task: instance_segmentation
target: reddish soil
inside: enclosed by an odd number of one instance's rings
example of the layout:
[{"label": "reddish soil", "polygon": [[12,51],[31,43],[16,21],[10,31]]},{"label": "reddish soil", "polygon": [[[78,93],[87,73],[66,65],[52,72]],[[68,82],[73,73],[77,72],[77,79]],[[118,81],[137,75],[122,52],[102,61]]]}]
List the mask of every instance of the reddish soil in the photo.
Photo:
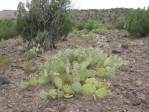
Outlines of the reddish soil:
[{"label": "reddish soil", "polygon": [[[128,38],[126,34],[122,31],[117,31],[107,34],[102,34],[109,38],[114,39],[118,44],[120,43],[124,47],[114,49],[110,49],[110,52],[114,50],[117,52],[113,52],[125,59],[129,61],[129,65],[123,67],[118,71],[117,75],[108,80],[111,85],[109,95],[105,98],[101,99],[97,99],[93,97],[89,97],[77,96],[71,99],[65,100],[66,99],[48,100],[44,100],[39,97],[39,92],[41,87],[35,87],[37,88],[32,87],[26,90],[22,90],[20,87],[20,82],[28,76],[19,66],[24,60],[16,46],[21,43],[20,39],[12,39],[5,41],[5,45],[0,48],[0,55],[6,56],[13,61],[1,68],[0,69],[0,112],[149,112],[149,55],[144,53],[144,49],[146,46],[144,42],[144,38],[138,39],[132,39]],[[59,43],[57,50],[54,50],[41,56],[48,58],[53,54],[60,50],[64,50],[66,48],[74,47],[75,42],[78,41],[76,36],[75,38],[70,38],[66,41]],[[32,61],[35,63],[41,63],[41,57],[37,57],[37,58]]]}]

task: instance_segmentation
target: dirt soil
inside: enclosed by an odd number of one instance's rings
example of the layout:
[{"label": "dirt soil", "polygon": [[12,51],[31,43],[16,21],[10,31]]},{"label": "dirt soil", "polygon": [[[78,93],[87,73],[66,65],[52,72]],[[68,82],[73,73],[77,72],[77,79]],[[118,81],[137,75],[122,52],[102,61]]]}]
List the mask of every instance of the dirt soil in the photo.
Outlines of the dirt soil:
[{"label": "dirt soil", "polygon": [[[11,60],[13,60],[3,66],[0,66],[0,112],[149,112],[149,55],[144,53],[144,49],[146,46],[143,38],[139,39],[130,39],[127,34],[123,31],[116,31],[106,34],[100,34],[112,39],[116,42],[122,46],[110,49],[111,53],[116,54],[129,61],[129,65],[123,67],[118,71],[117,75],[108,80],[111,85],[109,95],[105,98],[101,99],[97,99],[93,97],[87,97],[77,96],[71,99],[67,100],[62,99],[52,100],[44,100],[39,97],[39,92],[41,87],[32,87],[26,90],[22,90],[20,87],[20,82],[28,77],[28,76],[24,71],[19,65],[24,62],[24,60],[16,46],[21,43],[21,39],[10,39],[5,42],[4,46],[0,48],[0,56],[5,56]],[[33,60],[33,63],[36,64],[40,63],[43,57],[49,58],[51,55],[56,53],[57,51],[72,47],[75,43],[77,39],[69,38],[68,40],[63,42],[59,43],[57,49],[50,52],[44,54],[36,59]]]}]

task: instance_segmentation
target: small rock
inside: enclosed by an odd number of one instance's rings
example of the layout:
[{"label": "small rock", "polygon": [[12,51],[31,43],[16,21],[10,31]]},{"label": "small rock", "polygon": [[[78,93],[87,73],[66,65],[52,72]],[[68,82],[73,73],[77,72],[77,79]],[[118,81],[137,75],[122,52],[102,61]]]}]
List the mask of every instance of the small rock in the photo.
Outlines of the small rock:
[{"label": "small rock", "polygon": [[123,44],[122,43],[121,48],[126,49],[128,49],[128,44]]},{"label": "small rock", "polygon": [[2,85],[9,84],[8,78],[7,80],[5,77],[0,77],[0,87]]},{"label": "small rock", "polygon": [[121,53],[122,50],[120,49],[113,49],[112,52],[113,54],[117,54]]},{"label": "small rock", "polygon": [[57,112],[57,111],[51,108],[47,108],[43,111],[46,112]]},{"label": "small rock", "polygon": [[136,85],[138,86],[142,85],[142,82],[140,81],[136,81]]},{"label": "small rock", "polygon": [[146,64],[149,64],[149,61],[147,60],[146,59]]}]

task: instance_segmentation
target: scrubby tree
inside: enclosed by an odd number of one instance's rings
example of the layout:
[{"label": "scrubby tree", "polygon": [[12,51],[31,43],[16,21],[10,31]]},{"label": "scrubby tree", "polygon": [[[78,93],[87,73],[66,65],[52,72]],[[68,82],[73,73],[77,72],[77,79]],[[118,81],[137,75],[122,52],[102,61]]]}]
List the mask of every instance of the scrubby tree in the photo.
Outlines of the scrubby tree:
[{"label": "scrubby tree", "polygon": [[26,4],[26,7],[23,3],[19,3],[17,12],[18,17],[17,21],[20,32],[24,38],[24,39],[28,41],[30,46],[37,45],[37,44],[44,48],[46,50],[55,47],[55,43],[59,40],[61,40],[63,36],[67,36],[67,35],[72,29],[71,21],[70,20],[68,8],[69,8],[70,1],[68,0],[32,0],[31,2]]},{"label": "scrubby tree", "polygon": [[24,18],[26,14],[26,9],[25,11],[24,3],[20,2],[18,5],[18,6],[17,10],[18,8],[17,13],[17,30],[19,34],[23,34],[24,30],[25,25],[24,27],[25,24],[24,21],[25,23],[24,19],[26,18]]},{"label": "scrubby tree", "polygon": [[149,34],[149,8],[148,10],[142,9],[136,9],[138,10],[134,10],[129,13],[127,18],[126,19],[125,26],[124,26],[128,31],[129,32],[133,35],[138,36],[147,36],[145,35]]}]

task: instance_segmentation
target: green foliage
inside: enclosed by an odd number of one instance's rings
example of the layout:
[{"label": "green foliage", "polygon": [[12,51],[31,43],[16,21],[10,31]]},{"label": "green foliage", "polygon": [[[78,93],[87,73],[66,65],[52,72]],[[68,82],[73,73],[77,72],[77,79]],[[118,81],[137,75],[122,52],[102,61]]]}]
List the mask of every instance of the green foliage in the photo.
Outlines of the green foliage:
[{"label": "green foliage", "polygon": [[[108,77],[115,75],[117,69],[121,66],[127,64],[125,60],[124,62],[121,58],[115,57],[109,57],[105,54],[100,49],[94,48],[78,48],[76,49],[68,49],[55,55],[52,59],[47,62],[44,63],[41,68],[41,76],[39,77],[33,77],[32,76],[28,83],[32,86],[49,83],[50,85],[51,83],[54,90],[53,90],[49,92],[48,97],[53,98],[59,97],[58,96],[58,92],[56,91],[60,91],[60,93],[64,92],[64,94],[60,96],[66,98],[70,98],[72,97],[76,94],[82,93],[82,95],[88,95],[90,96],[95,95],[103,97],[101,96],[106,96],[106,89],[108,88],[107,83],[102,81],[103,80],[104,80]],[[100,80],[100,77],[104,77],[102,78]],[[101,92],[101,93],[98,92],[102,91]],[[102,88],[101,90],[99,89]]]},{"label": "green foliage", "polygon": [[30,74],[30,73],[34,73],[36,69],[33,65],[32,62],[28,61],[26,62],[24,62],[21,66],[25,73]]},{"label": "green foliage", "polygon": [[96,91],[95,93],[97,97],[102,97],[100,98],[107,96],[108,94],[108,90],[105,88],[101,88],[97,90]]},{"label": "green foliage", "polygon": [[106,69],[106,76],[112,76],[116,74],[116,69],[117,71],[116,67],[111,67],[107,66]]},{"label": "green foliage", "polygon": [[94,94],[96,90],[96,86],[92,84],[87,84],[89,83],[85,84],[82,86],[82,87],[81,91],[83,95],[85,95],[90,96]]},{"label": "green foliage", "polygon": [[49,93],[43,90],[40,92],[40,97],[43,99],[47,99],[49,97]]},{"label": "green foliage", "polygon": [[71,85],[74,92],[79,93],[81,89],[81,83],[79,82],[75,82]]},{"label": "green foliage", "polygon": [[119,29],[124,29],[125,21],[126,20],[120,20],[122,21],[117,21],[117,22],[113,24],[114,28]]},{"label": "green foliage", "polygon": [[98,84],[97,89],[101,88],[105,88],[108,89],[109,87],[108,83],[105,81],[98,81]]},{"label": "green foliage", "polygon": [[111,29],[106,27],[107,26],[101,26],[103,27],[99,27],[98,29],[91,30],[96,33],[97,32],[107,33],[113,31]]},{"label": "green foliage", "polygon": [[112,48],[112,49],[117,47],[118,45],[118,43],[113,40],[114,41],[109,42],[109,47]]},{"label": "green foliage", "polygon": [[69,31],[70,33],[73,29],[73,25],[71,21],[71,19],[69,13],[65,13],[67,14],[64,14],[64,18],[63,22],[64,20],[64,25],[62,31],[65,37],[69,34]]},{"label": "green foliage", "polygon": [[17,36],[16,24],[16,20],[8,19],[4,19],[6,20],[0,20],[0,40],[3,39],[5,39]]},{"label": "green foliage", "polygon": [[87,78],[85,82],[86,84],[95,85],[93,86],[98,87],[98,80],[95,78],[89,78],[88,79]]},{"label": "green foliage", "polygon": [[1,41],[0,39],[0,48],[3,48],[5,45],[3,38]]},{"label": "green foliage", "polygon": [[44,85],[49,83],[49,79],[48,78],[44,76],[40,76],[38,79],[38,84],[40,85]]},{"label": "green foliage", "polygon": [[20,85],[22,89],[25,89],[29,87],[30,85],[31,84],[27,81],[22,81]]},{"label": "green foliage", "polygon": [[96,69],[97,76],[101,77],[105,77],[106,75],[106,69],[103,67],[99,68]]},{"label": "green foliage", "polygon": [[94,29],[96,29],[100,27],[100,26],[99,22],[92,20],[88,20],[84,25],[84,29],[86,29],[90,31]]},{"label": "green foliage", "polygon": [[68,94],[64,94],[64,98],[68,99],[73,97],[73,95]]},{"label": "green foliage", "polygon": [[26,40],[32,45],[30,45],[31,47],[34,42],[37,46],[38,43],[43,49],[47,50],[51,48],[55,48],[55,43],[60,40],[63,39],[63,36],[67,36],[68,34],[72,29],[72,25],[70,19],[69,13],[67,9],[70,3],[70,1],[68,0],[50,0],[52,1],[46,0],[31,0],[31,2],[27,2],[27,4],[25,4],[21,2],[19,3],[17,13],[17,28],[19,32],[24,38]]},{"label": "green foliage", "polygon": [[145,48],[144,51],[144,53],[149,54],[149,48]]},{"label": "green foliage", "polygon": [[103,65],[105,66],[109,66],[117,68],[120,66],[125,65],[129,64],[128,63],[127,61],[124,61],[120,58],[116,56],[114,57],[110,57],[106,58]]},{"label": "green foliage", "polygon": [[49,35],[48,31],[43,31],[45,32],[37,32],[37,34],[35,38],[32,43],[34,44],[29,46],[38,46],[38,45],[46,50],[48,48],[52,48],[51,40],[48,40],[49,36]]},{"label": "green foliage", "polygon": [[109,31],[107,27],[105,25],[98,21],[92,20],[88,20],[86,21],[80,22],[80,24],[76,27],[80,30],[81,30],[85,29],[89,31],[95,31],[104,32]]},{"label": "green foliage", "polygon": [[32,86],[37,86],[38,85],[38,81],[37,77],[32,76],[29,81],[29,84]]},{"label": "green foliage", "polygon": [[62,79],[58,77],[54,77],[54,82],[55,86],[59,89],[61,89],[63,85]]},{"label": "green foliage", "polygon": [[134,10],[129,13],[127,19],[126,17],[125,27],[128,31],[129,32],[133,35],[136,36],[147,36],[145,35],[149,34],[149,18],[148,20],[149,16],[149,8],[148,10],[142,9],[136,9],[138,10]]},{"label": "green foliage", "polygon": [[92,41],[98,43],[100,42],[100,38],[95,34],[91,33],[84,35],[81,36],[81,39],[88,41]]},{"label": "green foliage", "polygon": [[145,48],[144,49],[144,53],[149,54],[149,37],[146,37],[144,41],[144,43],[145,43],[147,47]]},{"label": "green foliage", "polygon": [[48,92],[48,96],[54,99],[57,97],[57,90],[55,89],[50,89]]},{"label": "green foliage", "polygon": [[37,57],[38,55],[39,54],[43,52],[43,49],[39,46],[35,47],[33,47],[24,53],[24,57],[28,60],[30,60]]},{"label": "green foliage", "polygon": [[64,86],[63,84],[63,89],[64,93],[72,95],[73,93],[74,95],[74,92],[71,86],[72,85],[65,84]]},{"label": "green foliage", "polygon": [[63,91],[60,91],[56,89],[49,89],[49,91],[48,92],[44,91],[41,91],[40,93],[40,97],[44,99],[46,99],[50,98],[54,99],[58,97],[59,98],[64,97],[64,95]]},{"label": "green foliage", "polygon": [[30,86],[44,85],[49,83],[50,81],[48,77],[42,76],[39,77],[31,76],[29,82],[28,80],[22,81],[20,85],[22,89],[25,89],[29,87]]}]

